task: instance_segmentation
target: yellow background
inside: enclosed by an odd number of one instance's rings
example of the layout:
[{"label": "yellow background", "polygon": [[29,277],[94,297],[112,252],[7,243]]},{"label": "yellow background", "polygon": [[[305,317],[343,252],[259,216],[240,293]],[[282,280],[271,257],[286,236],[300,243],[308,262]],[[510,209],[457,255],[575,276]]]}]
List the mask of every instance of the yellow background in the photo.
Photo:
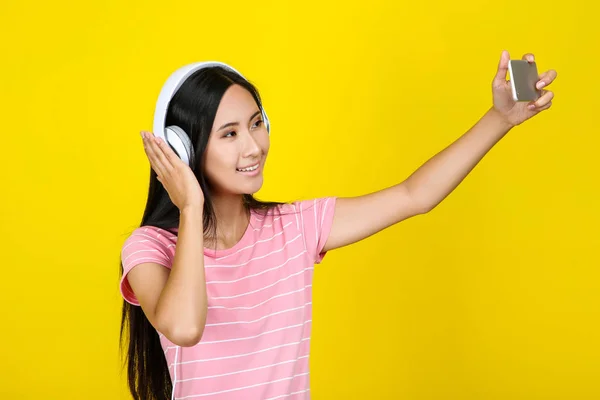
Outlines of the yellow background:
[{"label": "yellow background", "polygon": [[406,221],[356,245],[331,252],[316,271],[312,352],[312,395],[314,399],[600,399],[599,167],[598,84],[600,32],[594,3],[581,0],[557,3],[476,1],[451,2],[401,1],[301,2],[269,1],[151,1],[55,2],[3,0],[0,12],[0,77],[3,150],[0,159],[1,184],[2,306],[0,399],[129,399],[119,367],[118,336],[121,301],[118,291],[119,252],[126,235],[138,225],[145,202],[149,168],[138,131],[150,128],[156,96],[168,74],[185,63],[213,59],[229,62],[258,85],[272,123],[272,147],[261,199],[288,200],[330,195],[351,197],[395,184],[473,125],[491,104],[491,84],[503,48],[515,59],[530,51],[536,55],[539,70],[557,69],[554,108],[517,128],[499,143],[455,192],[430,214]]}]

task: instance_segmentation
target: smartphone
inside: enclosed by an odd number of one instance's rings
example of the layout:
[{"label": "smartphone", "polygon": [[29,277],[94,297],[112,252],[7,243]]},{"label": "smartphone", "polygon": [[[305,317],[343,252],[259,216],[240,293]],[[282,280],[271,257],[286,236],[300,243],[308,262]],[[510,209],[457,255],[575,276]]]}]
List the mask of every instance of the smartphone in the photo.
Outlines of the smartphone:
[{"label": "smartphone", "polygon": [[535,86],[539,79],[536,63],[534,62],[531,63],[525,60],[509,60],[509,68],[510,82],[514,101],[532,101],[536,100],[540,97],[541,93]]}]

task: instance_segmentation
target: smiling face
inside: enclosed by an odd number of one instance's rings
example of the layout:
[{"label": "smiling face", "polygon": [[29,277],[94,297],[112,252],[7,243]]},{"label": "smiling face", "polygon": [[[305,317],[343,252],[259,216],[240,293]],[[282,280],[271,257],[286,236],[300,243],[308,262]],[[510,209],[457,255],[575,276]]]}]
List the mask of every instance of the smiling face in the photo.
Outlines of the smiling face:
[{"label": "smiling face", "polygon": [[253,194],[261,188],[263,181],[263,171],[270,144],[268,133],[258,106],[250,92],[238,85],[234,84],[227,89],[219,105],[208,141],[203,165],[204,173],[210,183],[215,194]]}]

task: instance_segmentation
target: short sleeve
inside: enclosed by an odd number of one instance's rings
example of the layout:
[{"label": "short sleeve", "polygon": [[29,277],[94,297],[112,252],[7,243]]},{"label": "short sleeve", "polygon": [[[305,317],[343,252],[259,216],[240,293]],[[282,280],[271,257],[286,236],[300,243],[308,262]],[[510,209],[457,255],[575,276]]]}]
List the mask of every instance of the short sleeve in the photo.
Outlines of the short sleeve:
[{"label": "short sleeve", "polygon": [[317,265],[321,262],[326,254],[323,250],[330,233],[332,227],[336,201],[336,197],[326,197],[310,200],[301,201],[295,203],[297,209],[300,215],[301,226],[307,252],[311,258]]},{"label": "short sleeve", "polygon": [[164,266],[170,269],[172,265],[175,251],[176,236],[168,231],[153,227],[140,227],[133,232],[123,244],[121,252],[121,260],[123,268],[123,274],[120,283],[120,291],[124,299],[128,302],[134,305],[140,305],[127,279],[128,273],[136,266],[143,263],[153,262]]}]

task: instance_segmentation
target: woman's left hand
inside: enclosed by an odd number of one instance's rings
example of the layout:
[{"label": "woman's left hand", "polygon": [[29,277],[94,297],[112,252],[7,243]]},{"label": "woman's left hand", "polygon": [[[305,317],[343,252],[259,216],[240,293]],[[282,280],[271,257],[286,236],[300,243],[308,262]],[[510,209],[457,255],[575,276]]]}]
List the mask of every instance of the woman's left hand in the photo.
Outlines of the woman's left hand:
[{"label": "woman's left hand", "polygon": [[[516,126],[531,118],[541,112],[551,107],[554,96],[553,92],[546,90],[541,90],[541,95],[537,100],[529,102],[518,102],[513,100],[511,85],[506,79],[510,57],[508,51],[503,51],[498,67],[498,70],[492,84],[493,94],[493,107],[507,121],[510,126]],[[548,70],[540,75],[535,87],[539,90],[546,88],[555,80],[557,73],[555,70]],[[530,62],[534,62],[534,55],[529,53],[524,55],[522,59]]]}]

